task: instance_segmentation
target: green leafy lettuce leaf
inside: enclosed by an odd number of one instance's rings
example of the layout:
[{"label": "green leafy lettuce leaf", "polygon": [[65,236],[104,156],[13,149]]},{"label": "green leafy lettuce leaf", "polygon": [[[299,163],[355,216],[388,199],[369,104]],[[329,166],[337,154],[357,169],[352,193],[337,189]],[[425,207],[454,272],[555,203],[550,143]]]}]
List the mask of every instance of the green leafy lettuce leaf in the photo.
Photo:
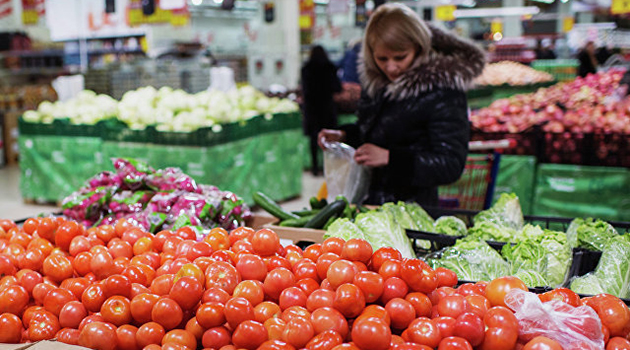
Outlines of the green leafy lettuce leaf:
[{"label": "green leafy lettuce leaf", "polygon": [[543,274],[547,269],[547,250],[534,241],[529,240],[527,241],[523,241],[515,245],[507,244],[504,245],[501,252],[502,256],[510,263],[510,273],[515,274],[521,271],[536,271]]},{"label": "green leafy lettuce leaf", "polygon": [[608,223],[599,219],[595,220],[591,218],[581,219],[583,218],[576,218],[571,223],[567,231],[567,237],[572,247],[578,247],[588,249],[594,251],[602,251],[609,239],[618,235],[618,234],[614,227]]},{"label": "green leafy lettuce leaf", "polygon": [[405,207],[406,211],[410,215],[412,220],[415,222],[415,226],[417,230],[428,232],[432,232],[434,225],[434,219],[419,205],[415,203],[408,203],[398,202],[398,205],[401,205]]},{"label": "green leafy lettuce leaf", "polygon": [[476,224],[480,222],[490,222],[495,223],[501,226],[508,227],[514,230],[520,230],[524,224],[524,220],[519,200],[517,196],[513,193],[502,193],[496,203],[489,209],[479,212],[473,219],[474,223]]},{"label": "green leafy lettuce leaf", "polygon": [[347,241],[352,238],[366,239],[366,238],[362,230],[350,220],[346,218],[339,218],[334,221],[327,229],[324,238],[333,237],[337,237],[342,238]]},{"label": "green leafy lettuce leaf", "polygon": [[484,240],[494,241],[501,242],[509,242],[513,239],[511,238],[516,235],[516,231],[514,229],[502,226],[494,222],[488,221],[479,221],[481,222],[476,222],[474,226],[468,230],[468,235]]},{"label": "green leafy lettuce leaf", "polygon": [[544,230],[544,235],[542,239],[539,243],[547,252],[546,256],[547,260],[547,267],[545,272],[543,275],[549,283],[549,286],[556,287],[563,285],[567,277],[567,274],[571,265],[573,256],[572,254],[572,250],[567,242],[566,234],[562,232],[548,230]]},{"label": "green leafy lettuce leaf", "polygon": [[471,237],[467,237],[457,241],[455,245],[442,251],[440,257],[432,258],[428,259],[429,264],[436,268],[441,266],[450,269],[456,273],[459,279],[473,281],[489,281],[501,276],[505,276],[509,274],[509,265],[501,256],[498,252],[491,247],[484,241]]},{"label": "green leafy lettuce leaf", "polygon": [[589,274],[573,279],[570,285],[570,289],[575,292],[580,294],[591,295],[595,295],[599,294],[606,293],[605,289],[602,286],[599,279],[594,273],[589,273]]},{"label": "green leafy lettuce leaf", "polygon": [[435,221],[434,226],[434,232],[451,236],[463,236],[467,235],[468,231],[465,223],[460,219],[454,216],[442,216]]},{"label": "green leafy lettuce leaf", "polygon": [[526,286],[531,287],[548,286],[549,284],[548,282],[539,272],[530,270],[522,270],[512,275],[518,278],[525,283]]},{"label": "green leafy lettuce leaf", "polygon": [[391,213],[384,211],[368,211],[370,212],[358,214],[355,219],[355,223],[360,230],[364,233],[366,240],[370,242],[375,251],[382,247],[392,247],[399,250],[404,257],[409,258],[416,258],[412,248],[411,243],[403,227],[396,223],[394,217]]},{"label": "green leafy lettuce leaf", "polygon": [[622,237],[617,236],[610,239],[604,248],[599,262],[594,272],[595,276],[600,280],[600,284],[607,293],[623,298],[630,298],[630,243]]}]

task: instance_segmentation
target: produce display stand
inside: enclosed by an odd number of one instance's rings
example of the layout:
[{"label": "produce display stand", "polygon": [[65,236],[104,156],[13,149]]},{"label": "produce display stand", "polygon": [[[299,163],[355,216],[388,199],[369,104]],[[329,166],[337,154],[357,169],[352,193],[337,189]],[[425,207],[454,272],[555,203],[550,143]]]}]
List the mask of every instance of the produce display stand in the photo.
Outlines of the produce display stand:
[{"label": "produce display stand", "polygon": [[23,154],[20,158],[21,178],[20,188],[23,198],[40,202],[58,202],[83,184],[87,179],[103,170],[113,170],[108,160],[113,157],[132,157],[147,162],[156,168],[179,167],[200,183],[211,184],[240,195],[248,203],[253,203],[252,196],[255,191],[262,188],[276,201],[300,195],[302,188],[301,180],[305,142],[300,128],[301,118],[297,112],[256,117],[248,121],[222,125],[222,130],[216,131],[211,128],[203,128],[189,133],[161,132],[149,127],[143,130],[132,130],[118,122],[104,121],[92,126],[72,125],[64,121],[56,121],[51,124],[34,124],[20,120],[20,133],[19,144]]},{"label": "produce display stand", "polygon": [[510,97],[519,94],[531,93],[541,88],[552,86],[559,81],[555,81],[524,85],[513,85],[505,84],[493,86],[478,86],[468,91],[467,92],[468,105],[472,109],[477,109],[489,106],[493,102],[498,99]]},{"label": "produce display stand", "polygon": [[547,60],[536,60],[531,63],[532,68],[552,74],[557,81],[569,81],[575,79],[577,75],[577,69],[579,65],[579,61],[576,59],[549,59]]}]

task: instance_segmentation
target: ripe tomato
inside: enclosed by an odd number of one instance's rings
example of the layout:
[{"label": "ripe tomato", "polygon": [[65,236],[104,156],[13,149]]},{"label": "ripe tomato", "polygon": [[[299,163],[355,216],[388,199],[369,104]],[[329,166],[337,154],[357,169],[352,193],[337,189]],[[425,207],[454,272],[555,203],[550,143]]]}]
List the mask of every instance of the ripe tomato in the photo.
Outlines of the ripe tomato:
[{"label": "ripe tomato", "polygon": [[384,261],[391,260],[395,260],[402,261],[402,255],[399,251],[394,248],[388,247],[382,247],[375,251],[371,258],[369,265],[371,270],[377,272],[380,268]]},{"label": "ripe tomato", "polygon": [[262,229],[257,231],[252,235],[251,240],[252,246],[255,253],[261,256],[268,256],[274,254],[279,250],[280,244],[279,239],[277,235],[274,231],[267,229]]},{"label": "ripe tomato", "polygon": [[318,282],[311,278],[304,278],[299,280],[298,280],[295,285],[297,287],[303,291],[307,297],[320,287]]},{"label": "ripe tomato", "polygon": [[345,317],[337,310],[329,307],[322,307],[313,311],[310,317],[311,322],[314,328],[315,334],[319,334],[328,330],[332,330],[341,335],[341,337],[345,339],[349,331],[349,326]]},{"label": "ripe tomato", "polygon": [[164,328],[159,324],[155,322],[147,322],[140,326],[136,334],[136,342],[139,347],[143,348],[151,344],[160,344],[165,334]]},{"label": "ripe tomato", "polygon": [[447,269],[443,267],[438,267],[435,271],[436,274],[438,279],[438,287],[446,286],[450,287],[454,287],[457,283],[458,279],[456,273],[451,270]]},{"label": "ripe tomato", "polygon": [[486,326],[490,328],[494,327],[501,328],[507,328],[518,331],[518,321],[513,312],[507,308],[502,306],[496,306],[489,309],[484,317],[484,322]]},{"label": "ripe tomato", "polygon": [[457,317],[454,332],[455,337],[461,337],[467,340],[472,346],[476,346],[480,344],[483,340],[484,336],[485,326],[481,318],[475,314],[471,312],[465,312]]},{"label": "ripe tomato", "polygon": [[25,288],[19,285],[12,285],[0,290],[0,313],[11,313],[15,315],[21,315],[23,311],[27,305],[30,299],[29,294]]},{"label": "ripe tomato", "polygon": [[455,329],[456,319],[455,319],[451,317],[446,317],[443,316],[432,319],[432,321],[437,327],[440,331],[440,335],[444,338],[453,336],[454,334]]},{"label": "ripe tomato", "polygon": [[83,236],[77,236],[73,237],[68,250],[71,256],[75,256],[82,252],[87,252],[91,248],[91,244],[89,239],[87,237]]},{"label": "ripe tomato", "polygon": [[401,330],[406,329],[409,324],[416,318],[416,312],[412,304],[404,299],[398,298],[393,298],[384,306],[390,316],[392,328]]},{"label": "ripe tomato", "polygon": [[335,295],[334,291],[323,289],[317,289],[310,294],[307,299],[306,306],[307,310],[312,312],[317,309],[323,307],[333,307]]},{"label": "ripe tomato", "polygon": [[91,272],[91,261],[94,255],[90,252],[82,252],[76,255],[72,263],[73,267],[77,274],[81,276],[84,276]]},{"label": "ripe tomato", "polygon": [[91,270],[99,280],[103,279],[111,275],[115,274],[116,268],[114,264],[114,259],[110,253],[106,250],[101,250],[95,253],[94,252],[90,264],[90,268]]},{"label": "ripe tomato", "polygon": [[214,250],[225,250],[229,248],[230,244],[229,234],[225,229],[220,227],[214,228],[205,236],[203,240],[211,245]]},{"label": "ripe tomato", "polygon": [[100,322],[93,322],[84,327],[79,336],[79,340],[78,344],[81,346],[88,347],[92,349],[105,350],[112,350],[116,349],[117,343],[117,338],[116,329],[111,324]]},{"label": "ripe tomato", "polygon": [[422,261],[418,259],[408,259],[403,261],[401,269],[401,277],[406,282],[410,289],[417,292],[430,293],[438,287],[438,279],[435,271]]},{"label": "ripe tomato", "polygon": [[366,305],[365,298],[359,287],[353,284],[343,284],[336,289],[335,296],[333,303],[333,307],[342,313],[346,318],[353,318],[359,315]]},{"label": "ripe tomato", "polygon": [[158,323],[164,327],[167,331],[176,327],[182,322],[183,318],[183,312],[181,308],[178,303],[171,299],[167,297],[163,297],[157,301],[152,310],[151,315],[154,322]]},{"label": "ripe tomato", "polygon": [[202,286],[198,280],[193,277],[185,276],[175,281],[169,293],[169,297],[177,302],[182,309],[183,310],[190,310],[200,302],[204,291]]},{"label": "ripe tomato", "polygon": [[209,266],[205,273],[206,288],[217,287],[224,289],[227,293],[231,295],[238,284],[241,280],[237,270],[233,265],[225,262],[217,261]]},{"label": "ripe tomato", "polygon": [[81,332],[77,329],[71,328],[63,328],[59,330],[55,336],[55,339],[60,342],[63,343],[71,345],[78,345],[78,341],[80,333]]},{"label": "ripe tomato", "polygon": [[557,288],[553,290],[539,295],[538,294],[539,299],[543,302],[547,302],[553,300],[559,300],[564,302],[574,307],[582,306],[581,305],[580,297],[574,292],[567,288]]},{"label": "ripe tomato", "polygon": [[260,303],[264,300],[264,296],[263,283],[257,280],[244,280],[237,285],[233,293],[233,297],[242,297],[248,300],[254,307]]},{"label": "ripe tomato", "polygon": [[197,341],[194,335],[188,331],[180,329],[174,329],[165,334],[162,340],[162,345],[169,343],[173,343],[178,344],[185,349],[191,350],[195,350],[197,347]]},{"label": "ripe tomato", "polygon": [[80,323],[88,314],[87,310],[81,302],[74,300],[66,303],[62,308],[59,314],[59,322],[61,327],[74,328],[78,328]]},{"label": "ripe tomato", "polygon": [[437,305],[437,310],[440,316],[444,316],[456,318],[463,313],[471,311],[471,308],[467,300],[463,296],[459,295],[449,295],[440,299]]},{"label": "ripe tomato", "polygon": [[439,345],[438,350],[472,350],[473,348],[469,342],[465,339],[460,337],[446,337],[440,341]]},{"label": "ripe tomato", "polygon": [[476,294],[474,295],[469,295],[465,297],[465,298],[468,303],[470,311],[476,314],[480,317],[483,318],[488,310],[491,306],[489,301],[484,297]]},{"label": "ripe tomato", "polygon": [[67,221],[59,227],[56,231],[55,236],[55,245],[60,248],[64,251],[68,251],[73,238],[78,235],[82,234],[83,228],[75,221]]},{"label": "ripe tomato", "polygon": [[286,322],[294,318],[304,318],[309,319],[311,318],[311,314],[308,310],[303,307],[297,306],[292,306],[283,311],[281,315],[281,319],[282,319]]},{"label": "ripe tomato", "polygon": [[432,323],[430,319],[423,317],[421,317],[414,320],[409,326],[407,330],[410,341],[433,348],[436,348],[439,344],[442,338],[436,325]]},{"label": "ripe tomato", "polygon": [[201,341],[205,328],[201,326],[198,322],[196,317],[191,317],[186,324],[184,329],[188,331],[192,334],[194,335],[197,340],[197,341]]},{"label": "ripe tomato", "polygon": [[258,322],[263,323],[268,319],[274,317],[280,317],[282,311],[279,305],[275,303],[268,301],[263,301],[254,307],[255,320]]},{"label": "ripe tomato", "polygon": [[512,328],[491,327],[486,329],[484,339],[479,348],[481,350],[509,350],[514,349],[518,339],[518,331]]},{"label": "ripe tomato", "polygon": [[394,298],[403,298],[407,295],[409,290],[407,285],[401,278],[395,277],[391,277],[384,281],[383,288],[383,292],[380,299],[381,299],[382,303],[386,304],[390,300]]},{"label": "ripe tomato", "polygon": [[326,239],[325,239],[321,246],[322,253],[329,253],[329,252],[334,254],[340,256],[342,251],[345,244],[345,240],[341,238],[337,237],[330,237]]},{"label": "ripe tomato", "polygon": [[522,289],[520,290],[528,291],[527,287],[521,280],[516,277],[512,276],[506,276],[495,279],[488,284],[486,288],[486,298],[488,299],[492,306],[506,306],[504,300],[505,297],[509,291],[515,288]]},{"label": "ripe tomato", "polygon": [[236,263],[235,266],[238,272],[243,280],[253,280],[264,281],[268,271],[265,263],[261,257],[257,255],[251,254],[243,254]]},{"label": "ripe tomato", "polygon": [[136,336],[138,328],[132,325],[122,325],[116,329],[117,343],[117,350],[137,350],[138,348],[136,340]]},{"label": "ripe tomato", "polygon": [[416,312],[416,317],[430,317],[432,305],[430,299],[423,293],[417,292],[413,292],[405,295],[405,300],[411,303],[414,308]]},{"label": "ripe tomato", "polygon": [[82,302],[88,311],[92,312],[96,312],[100,311],[102,305],[105,301],[107,299],[105,293],[103,284],[92,284],[86,288],[81,297]]},{"label": "ripe tomato", "polygon": [[296,317],[288,321],[286,325],[282,334],[282,340],[289,344],[293,346],[297,349],[302,348],[314,337],[315,333],[313,326],[309,319],[306,318]]},{"label": "ripe tomato", "polygon": [[151,282],[150,289],[152,293],[160,296],[164,296],[169,294],[171,289],[174,284],[175,275],[171,274],[164,274],[157,277]]},{"label": "ripe tomato", "polygon": [[591,298],[591,299],[586,303],[596,311],[600,318],[603,325],[609,328],[611,337],[619,336],[624,337],[627,335],[628,331],[627,326],[630,321],[630,311],[623,301],[616,297],[609,294],[600,294]]},{"label": "ripe tomato", "polygon": [[285,268],[276,268],[268,273],[264,281],[264,286],[263,286],[265,294],[272,300],[277,300],[282,292],[284,290],[295,285],[296,280],[294,274],[289,270]]},{"label": "ripe tomato", "polygon": [[0,343],[19,343],[22,337],[23,327],[22,322],[19,317],[11,313],[2,313],[0,316],[0,329],[2,329],[2,332],[0,332]]},{"label": "ripe tomato", "polygon": [[37,232],[38,236],[43,238],[49,241],[54,241],[55,237],[55,233],[58,227],[58,223],[52,218],[41,218],[37,227]]},{"label": "ripe tomato", "polygon": [[305,249],[303,253],[303,257],[310,260],[316,263],[318,259],[322,253],[322,245],[318,243],[309,246]]},{"label": "ripe tomato", "polygon": [[131,281],[124,275],[117,274],[108,277],[103,280],[104,292],[107,297],[116,295],[123,296],[129,298],[131,294]]},{"label": "ripe tomato", "polygon": [[116,296],[109,297],[103,304],[101,308],[101,314],[106,322],[112,323],[116,326],[120,326],[131,322],[132,318],[130,302],[127,298],[123,296],[115,295]]},{"label": "ripe tomato", "polygon": [[563,350],[562,346],[556,341],[546,337],[542,336],[538,336],[528,342],[521,350]]},{"label": "ripe tomato", "polygon": [[232,342],[236,348],[244,348],[250,350],[255,350],[264,342],[268,340],[267,330],[262,323],[251,320],[246,320],[239,324],[232,335]]},{"label": "ripe tomato", "polygon": [[345,242],[342,248],[341,254],[341,258],[346,259],[352,261],[358,261],[363,263],[368,264],[371,257],[373,253],[373,249],[369,242],[363,239],[355,238],[351,238]]},{"label": "ripe tomato", "polygon": [[226,320],[224,313],[225,306],[223,304],[216,302],[208,302],[200,305],[196,312],[197,321],[202,327],[206,328],[210,328],[217,327],[224,324]]},{"label": "ripe tomato", "polygon": [[316,263],[317,267],[317,273],[320,280],[323,280],[327,278],[327,273],[329,268],[332,263],[341,259],[340,256],[331,252],[326,252],[321,254],[318,258]]},{"label": "ripe tomato", "polygon": [[33,315],[29,323],[28,332],[28,338],[30,341],[51,340],[61,328],[57,317],[51,313],[44,310],[43,312]]},{"label": "ripe tomato", "polygon": [[44,274],[49,277],[54,281],[58,283],[62,282],[64,280],[72,277],[74,272],[71,261],[63,255],[59,254],[51,254],[44,260],[42,270]]},{"label": "ripe tomato", "polygon": [[309,259],[302,259],[295,264],[292,268],[292,272],[296,275],[296,279],[311,278],[319,283],[321,280],[317,272],[317,264]]},{"label": "ripe tomato", "polygon": [[203,303],[212,301],[224,304],[229,300],[231,296],[226,292],[222,289],[217,287],[211,287],[213,288],[206,289],[202,297],[202,301]]},{"label": "ripe tomato", "polygon": [[227,321],[231,328],[234,329],[241,323],[247,320],[254,320],[255,316],[254,309],[252,305],[247,299],[241,297],[237,297],[229,300],[225,305],[224,310],[224,314]]},{"label": "ripe tomato", "polygon": [[300,288],[296,287],[289,287],[282,291],[279,297],[279,305],[282,310],[286,309],[293,306],[297,306],[306,307],[307,297],[305,293]]},{"label": "ripe tomato", "polygon": [[384,350],[389,348],[391,340],[391,331],[388,325],[382,319],[375,317],[369,317],[363,318],[364,317],[356,320],[353,324],[351,334],[353,342],[361,349],[372,350]]},{"label": "ripe tomato", "polygon": [[207,329],[204,333],[202,337],[202,344],[204,348],[216,349],[220,349],[225,346],[231,344],[231,334],[225,327],[221,326]]},{"label": "ripe tomato", "polygon": [[620,337],[612,337],[606,345],[606,350],[630,350],[630,341],[624,338]]},{"label": "ripe tomato", "polygon": [[65,280],[60,284],[60,288],[65,289],[71,292],[77,300],[81,299],[82,295],[86,288],[92,284],[87,278],[81,277],[79,278],[72,278]]},{"label": "ripe tomato", "polygon": [[385,260],[378,271],[378,272],[383,278],[385,280],[391,277],[401,278],[401,274],[402,264],[400,261],[394,260]]},{"label": "ripe tomato", "polygon": [[340,334],[332,330],[328,330],[319,334],[318,334],[313,338],[305,345],[306,349],[311,350],[330,349],[337,345],[343,344],[343,339]]},{"label": "ripe tomato", "polygon": [[19,256],[17,260],[18,262],[18,267],[21,269],[29,269],[35,271],[42,271],[43,263],[46,257],[46,255],[41,249],[37,248],[29,248]]}]

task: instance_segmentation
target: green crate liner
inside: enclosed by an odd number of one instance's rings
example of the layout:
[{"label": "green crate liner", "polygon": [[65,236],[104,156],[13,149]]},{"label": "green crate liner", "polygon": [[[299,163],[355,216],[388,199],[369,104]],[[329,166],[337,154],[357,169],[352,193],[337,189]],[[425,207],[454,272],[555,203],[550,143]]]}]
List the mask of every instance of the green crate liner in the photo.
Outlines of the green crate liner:
[{"label": "green crate liner", "polygon": [[499,167],[496,179],[493,198],[493,204],[497,200],[502,193],[515,193],[519,198],[523,214],[528,215],[532,215],[532,204],[535,180],[536,176],[536,156],[501,155],[499,163]]},{"label": "green crate liner", "polygon": [[302,117],[300,113],[280,113],[273,115],[267,115],[260,121],[259,126],[259,130],[260,134],[265,133],[294,129],[302,127]]},{"label": "green crate liner", "polygon": [[101,130],[101,137],[106,141],[149,143],[155,139],[155,128],[151,126],[148,126],[144,129],[131,129],[127,127],[127,125],[122,122],[116,120],[113,120],[100,124]]},{"label": "green crate liner", "polygon": [[53,136],[58,135],[55,126],[51,123],[33,123],[25,121],[21,116],[18,120],[18,127],[20,135],[32,135]]},{"label": "green crate liner", "polygon": [[466,93],[468,99],[470,99],[488,97],[492,96],[493,92],[493,88],[488,86],[480,86],[470,90]]},{"label": "green crate liner", "polygon": [[57,135],[62,136],[67,136],[72,137],[72,136],[95,137],[101,137],[101,126],[104,122],[100,122],[96,124],[73,124],[67,119],[57,119],[52,123],[57,132]]},{"label": "green crate liner", "polygon": [[155,130],[153,133],[153,138],[151,141],[156,144],[165,145],[199,146],[200,145],[199,134],[197,131],[187,132],[163,131]]},{"label": "green crate liner", "polygon": [[627,199],[630,192],[630,169],[624,168],[581,166],[560,164],[540,164],[537,173],[533,209],[534,215],[545,216],[556,216],[572,218],[577,217],[591,217],[614,221],[630,221],[630,200]]}]

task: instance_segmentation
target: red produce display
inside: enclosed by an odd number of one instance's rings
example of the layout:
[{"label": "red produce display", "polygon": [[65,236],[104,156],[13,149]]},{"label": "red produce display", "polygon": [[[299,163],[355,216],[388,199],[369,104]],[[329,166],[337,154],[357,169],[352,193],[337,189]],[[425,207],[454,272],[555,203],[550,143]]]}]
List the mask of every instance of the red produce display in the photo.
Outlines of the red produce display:
[{"label": "red produce display", "polygon": [[[97,349],[347,349],[372,350],[399,349],[465,349],[494,350],[531,349],[626,349],[630,332],[630,311],[620,299],[604,294],[582,299],[569,289],[558,289],[538,296],[528,292],[520,280],[510,277],[456,286],[457,280],[451,270],[435,271],[421,260],[404,258],[393,248],[381,248],[372,253],[368,242],[358,239],[330,238],[305,250],[293,245],[281,247],[276,232],[241,227],[230,232],[219,227],[211,232],[212,238],[200,238],[209,246],[192,253],[197,242],[187,237],[186,230],[165,231],[152,235],[128,223],[87,228],[62,218],[32,218],[21,227],[8,220],[0,220],[0,269],[0,342],[11,343],[56,339],[61,342]],[[88,247],[78,251],[54,243],[65,227],[73,227],[77,237],[85,237]],[[143,249],[121,249],[115,242],[124,241],[134,246],[144,238]],[[35,259],[29,254],[32,269],[19,268],[29,252],[39,250]],[[74,262],[81,257],[87,266],[77,269]]]}]

